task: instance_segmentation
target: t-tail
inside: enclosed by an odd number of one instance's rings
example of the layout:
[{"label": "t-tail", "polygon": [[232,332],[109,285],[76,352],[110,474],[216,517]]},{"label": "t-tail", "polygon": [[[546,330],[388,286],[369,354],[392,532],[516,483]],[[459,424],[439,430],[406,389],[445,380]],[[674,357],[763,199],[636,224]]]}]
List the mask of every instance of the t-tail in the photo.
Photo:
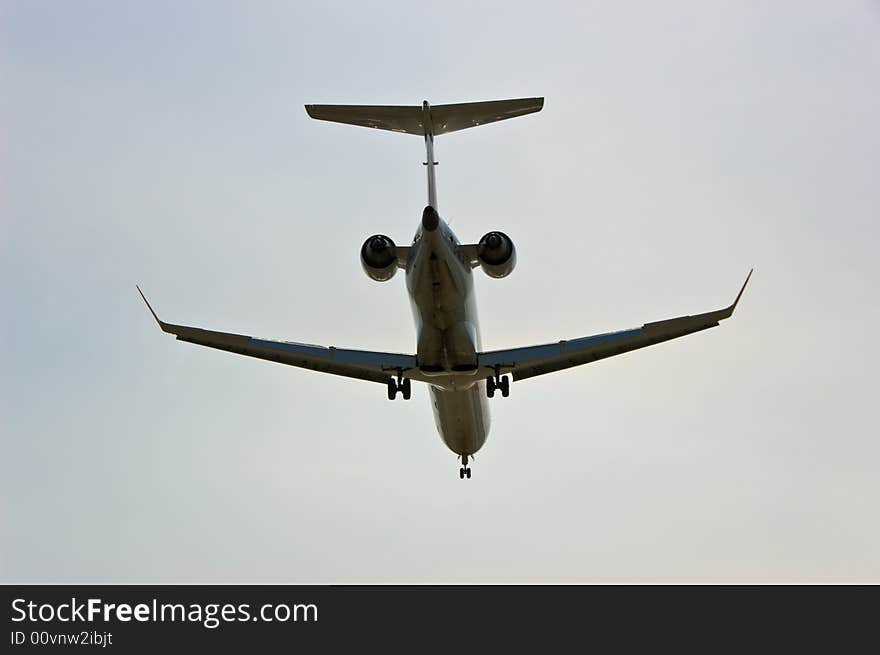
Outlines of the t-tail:
[{"label": "t-tail", "polygon": [[306,110],[310,117],[316,119],[386,130],[407,134],[423,136],[425,141],[428,190],[428,205],[438,210],[435,169],[437,162],[434,156],[433,140],[436,136],[540,111],[544,102],[544,98],[517,99],[441,105],[432,106],[425,100],[421,106],[340,105],[305,105]]}]

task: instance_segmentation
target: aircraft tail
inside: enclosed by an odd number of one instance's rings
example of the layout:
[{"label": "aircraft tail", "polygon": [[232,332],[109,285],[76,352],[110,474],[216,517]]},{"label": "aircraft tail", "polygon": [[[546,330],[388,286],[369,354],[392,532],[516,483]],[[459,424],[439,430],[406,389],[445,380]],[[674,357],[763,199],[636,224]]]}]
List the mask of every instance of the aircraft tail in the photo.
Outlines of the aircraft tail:
[{"label": "aircraft tail", "polygon": [[338,105],[304,105],[308,114],[315,119],[423,136],[425,141],[428,190],[428,203],[434,210],[438,210],[435,170],[437,163],[434,156],[433,140],[435,136],[540,111],[543,106],[544,98],[525,98],[506,100],[452,104],[432,106],[426,101],[420,106]]},{"label": "aircraft tail", "polygon": [[426,102],[421,106],[339,105],[305,105],[306,112],[314,119],[336,122],[422,136],[435,136],[540,111],[543,106],[544,98],[516,99],[440,105],[431,106]]}]

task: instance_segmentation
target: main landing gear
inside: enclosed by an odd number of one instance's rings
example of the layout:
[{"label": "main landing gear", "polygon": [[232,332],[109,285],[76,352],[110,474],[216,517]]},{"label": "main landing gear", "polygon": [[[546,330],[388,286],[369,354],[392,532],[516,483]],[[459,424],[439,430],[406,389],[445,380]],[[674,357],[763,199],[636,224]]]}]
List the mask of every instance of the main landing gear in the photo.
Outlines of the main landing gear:
[{"label": "main landing gear", "polygon": [[469,479],[471,478],[471,470],[468,465],[468,455],[462,455],[462,462],[463,466],[461,467],[459,472],[460,474],[460,479],[464,479],[465,477]]},{"label": "main landing gear", "polygon": [[388,399],[393,401],[396,397],[398,392],[401,392],[404,400],[409,400],[411,396],[411,380],[408,378],[404,379],[399,376],[396,382],[394,378],[388,378]]},{"label": "main landing gear", "polygon": [[486,390],[488,398],[493,398],[496,390],[500,390],[503,397],[508,397],[510,392],[509,381],[509,376],[505,375],[498,375],[496,372],[496,375],[486,379]]}]

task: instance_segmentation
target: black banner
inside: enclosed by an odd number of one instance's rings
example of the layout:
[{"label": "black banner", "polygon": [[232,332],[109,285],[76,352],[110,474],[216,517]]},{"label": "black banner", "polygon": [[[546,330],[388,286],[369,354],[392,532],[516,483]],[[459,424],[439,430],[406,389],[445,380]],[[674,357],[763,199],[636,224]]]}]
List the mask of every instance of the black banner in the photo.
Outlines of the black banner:
[{"label": "black banner", "polygon": [[475,640],[495,646],[522,646],[523,640],[590,645],[609,644],[615,647],[700,644],[708,648],[724,645],[790,645],[807,640],[814,647],[824,637],[837,650],[846,643],[857,645],[876,619],[877,587],[695,586],[264,586],[256,585],[176,586],[55,585],[2,587],[6,619],[6,653],[42,649],[107,649],[122,653],[193,649],[223,649],[398,645],[415,649],[466,646]]}]

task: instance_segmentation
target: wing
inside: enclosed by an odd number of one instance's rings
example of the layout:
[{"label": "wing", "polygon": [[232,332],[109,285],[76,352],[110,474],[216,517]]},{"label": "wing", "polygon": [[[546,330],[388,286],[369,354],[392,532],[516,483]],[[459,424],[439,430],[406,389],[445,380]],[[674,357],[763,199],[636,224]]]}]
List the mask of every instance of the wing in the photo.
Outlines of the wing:
[{"label": "wing", "polygon": [[644,324],[639,328],[561,341],[549,344],[479,353],[480,374],[489,376],[495,373],[511,373],[514,380],[520,380],[584,364],[687,335],[716,326],[723,320],[731,316],[751,276],[751,270],[734,302],[726,308],[692,316],[686,316]]},{"label": "wing", "polygon": [[165,332],[176,335],[178,340],[257,358],[321,372],[386,384],[392,376],[416,367],[416,357],[411,355],[346,349],[264,339],[166,323],[160,320],[138,286],[138,290],[161,329]]}]

